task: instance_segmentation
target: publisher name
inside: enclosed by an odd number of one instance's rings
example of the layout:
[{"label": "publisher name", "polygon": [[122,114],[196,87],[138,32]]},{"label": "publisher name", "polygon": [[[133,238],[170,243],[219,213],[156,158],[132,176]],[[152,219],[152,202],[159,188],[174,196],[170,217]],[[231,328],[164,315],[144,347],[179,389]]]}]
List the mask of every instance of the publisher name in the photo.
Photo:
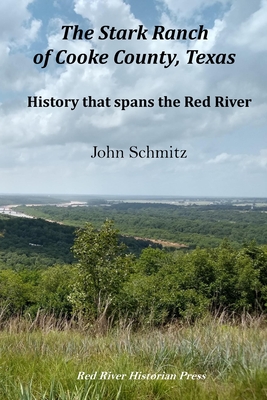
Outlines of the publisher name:
[{"label": "publisher name", "polygon": [[139,149],[138,146],[131,146],[127,152],[127,155],[124,150],[120,149],[111,149],[108,144],[105,149],[101,149],[97,146],[93,146],[93,153],[90,158],[101,158],[99,159],[106,158],[113,159],[124,158],[129,157],[127,158],[156,159],[163,159],[170,158],[183,159],[187,158],[187,150],[175,148],[171,146],[167,149],[151,149],[149,145],[145,146],[143,149]]},{"label": "publisher name", "polygon": [[201,381],[206,379],[206,375],[204,374],[189,373],[186,371],[176,374],[175,373],[171,374],[163,372],[161,373],[144,373],[141,371],[133,371],[128,374],[123,373],[117,374],[119,373],[114,373],[110,371],[106,371],[96,372],[88,374],[84,371],[80,371],[77,376],[77,380],[125,380],[133,380],[137,381],[144,380],[178,380],[176,379],[183,380],[197,380]]}]

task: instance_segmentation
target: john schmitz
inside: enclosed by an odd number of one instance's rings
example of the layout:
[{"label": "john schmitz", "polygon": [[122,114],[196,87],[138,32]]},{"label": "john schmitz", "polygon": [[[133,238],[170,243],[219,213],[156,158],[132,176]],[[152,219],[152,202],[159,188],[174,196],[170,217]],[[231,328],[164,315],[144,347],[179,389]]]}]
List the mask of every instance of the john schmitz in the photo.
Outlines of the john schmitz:
[{"label": "john schmitz", "polygon": [[[182,150],[177,148],[173,148],[173,146],[169,146],[169,149],[151,149],[148,145],[143,149],[139,149],[138,146],[131,146],[126,156],[130,158],[143,158],[141,159],[148,158],[156,159],[177,158],[175,159],[187,158],[187,150]],[[125,151],[121,149],[111,149],[108,144],[105,149],[101,149],[97,146],[93,146],[93,153],[90,158],[109,158],[114,159],[121,158],[125,158]]]}]

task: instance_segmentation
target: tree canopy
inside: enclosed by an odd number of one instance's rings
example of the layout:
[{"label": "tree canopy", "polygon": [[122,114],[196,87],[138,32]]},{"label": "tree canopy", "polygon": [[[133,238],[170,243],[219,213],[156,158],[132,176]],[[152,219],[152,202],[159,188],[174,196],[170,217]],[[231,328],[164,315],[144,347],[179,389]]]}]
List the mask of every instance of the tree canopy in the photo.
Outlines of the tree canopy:
[{"label": "tree canopy", "polygon": [[75,257],[78,259],[77,270],[78,268],[78,278],[72,294],[70,298],[73,304],[76,309],[97,317],[99,316],[105,306],[113,301],[114,296],[117,294],[130,273],[132,256],[125,254],[125,246],[119,242],[119,235],[111,220],[106,220],[100,230],[96,230],[92,224],[87,223],[85,227],[77,230],[76,235],[72,249]]}]

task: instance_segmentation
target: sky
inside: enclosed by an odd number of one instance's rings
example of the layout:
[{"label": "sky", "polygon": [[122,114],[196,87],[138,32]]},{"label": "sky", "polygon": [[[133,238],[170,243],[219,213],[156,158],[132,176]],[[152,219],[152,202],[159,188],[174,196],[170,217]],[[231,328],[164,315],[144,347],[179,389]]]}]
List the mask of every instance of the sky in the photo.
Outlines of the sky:
[{"label": "sky", "polygon": [[[267,0],[118,0],[9,0],[0,4],[0,193],[10,193],[178,196],[254,197],[267,197]],[[163,26],[164,30],[199,29],[200,24],[208,31],[208,40],[151,39],[156,26]],[[66,50],[67,54],[107,54],[107,62],[103,64],[57,64],[56,56],[60,50]],[[133,38],[124,40],[99,39],[101,26],[115,27],[117,33],[121,29],[139,29],[147,29],[144,39]],[[197,50],[207,62],[209,54],[224,54],[236,54],[234,64],[188,63],[188,50]],[[28,99],[34,96],[42,99],[79,99],[74,111],[68,107],[28,107]],[[136,64],[136,54],[151,54],[163,54],[176,55],[179,65],[149,64]],[[141,158],[129,150],[132,146],[146,156],[146,149],[155,150],[186,150],[187,158]],[[63,40],[63,25],[78,25],[84,32],[90,29],[94,32],[90,39],[74,40],[70,32],[67,40]],[[232,99],[251,99],[248,107],[215,107],[215,96]],[[95,149],[107,151],[107,146],[112,150],[122,150],[124,158],[91,157]],[[153,107],[128,106],[125,110],[115,106],[115,100],[128,99],[132,105],[139,105],[139,100],[153,100]],[[133,64],[115,64],[114,57],[119,50],[125,50],[125,55],[133,54]],[[110,98],[109,102],[99,102],[104,107],[84,107],[82,101],[89,96],[96,100]],[[165,96],[171,100],[180,99],[180,107],[159,107],[158,99]],[[199,100],[200,107],[185,107],[185,99],[189,96]],[[51,54],[44,69],[44,62],[37,64],[33,62],[45,56],[50,48]],[[209,99],[210,107],[204,107],[204,99]],[[67,57],[62,55],[60,61]]]}]

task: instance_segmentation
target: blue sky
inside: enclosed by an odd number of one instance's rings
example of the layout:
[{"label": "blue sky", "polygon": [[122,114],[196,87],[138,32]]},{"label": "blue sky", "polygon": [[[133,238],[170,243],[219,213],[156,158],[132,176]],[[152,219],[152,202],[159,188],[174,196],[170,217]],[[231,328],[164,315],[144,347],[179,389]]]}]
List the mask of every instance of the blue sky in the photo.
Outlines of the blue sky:
[{"label": "blue sky", "polygon": [[[94,0],[58,0],[45,2],[41,0],[11,0],[0,4],[0,163],[1,193],[54,193],[205,196],[234,196],[267,197],[267,83],[266,76],[267,54],[267,0],[156,0],[152,1]],[[166,68],[161,65],[116,65],[113,61],[114,53],[123,48],[127,54],[159,54],[163,51],[171,55],[176,54],[180,62],[179,66]],[[209,30],[208,41],[150,40],[155,25],[162,25],[167,29],[192,29],[202,25]],[[97,32],[102,25],[133,29],[143,24],[148,30],[147,41],[127,40],[97,40]],[[53,57],[62,49],[75,54],[88,54],[91,49],[100,54],[107,53],[109,57],[106,65],[58,65]],[[174,148],[187,149],[187,159],[175,159],[129,158],[130,146],[137,146],[139,151],[148,147],[155,150]],[[195,49],[204,54],[237,54],[233,65],[209,65],[201,64],[187,65],[187,49]],[[27,96],[40,96],[44,99],[80,99],[77,108],[72,111],[67,108],[27,108]],[[63,41],[61,25],[78,24],[81,29],[94,29],[96,33],[92,41]],[[153,108],[129,107],[123,111],[113,106],[114,99],[153,99],[155,104]],[[252,99],[250,107],[214,107],[215,96],[237,99]],[[123,149],[125,157],[121,159],[91,158],[95,145],[99,149]],[[89,96],[99,99],[111,98],[112,107],[88,108],[82,107],[82,98]],[[211,107],[183,107],[185,95],[200,99],[211,98]],[[47,67],[43,69],[33,63],[33,56],[38,53],[44,54],[49,48],[54,50]],[[163,96],[181,101],[181,107],[159,108],[156,100]]]}]

